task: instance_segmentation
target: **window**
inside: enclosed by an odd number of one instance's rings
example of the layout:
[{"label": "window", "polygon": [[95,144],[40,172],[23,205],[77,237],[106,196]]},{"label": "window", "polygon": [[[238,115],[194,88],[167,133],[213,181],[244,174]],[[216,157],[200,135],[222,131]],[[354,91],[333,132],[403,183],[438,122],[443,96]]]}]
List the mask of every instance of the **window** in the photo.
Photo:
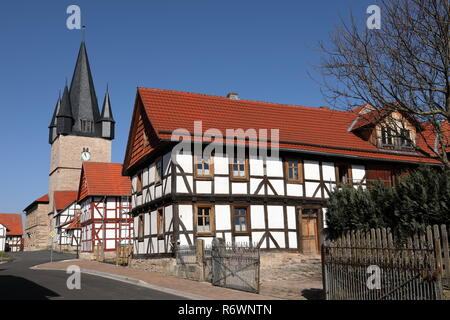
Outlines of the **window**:
[{"label": "window", "polygon": [[162,238],[164,233],[164,218],[163,209],[158,209],[157,212],[157,230],[158,238]]},{"label": "window", "polygon": [[161,184],[162,182],[162,160],[160,159],[155,161],[155,184]]},{"label": "window", "polygon": [[230,166],[231,178],[237,180],[247,180],[248,178],[248,162],[246,159],[240,158],[235,158],[231,164]]},{"label": "window", "polygon": [[80,122],[81,132],[85,132],[88,133],[93,131],[93,121],[87,120],[80,120]]},{"label": "window", "polygon": [[351,165],[347,164],[342,164],[337,163],[335,168],[336,172],[336,178],[338,183],[351,183],[353,182],[352,177],[352,170]]},{"label": "window", "polygon": [[212,235],[214,231],[214,211],[212,206],[210,205],[198,205],[196,208],[196,220],[197,222],[196,226],[197,234],[206,235]]},{"label": "window", "polygon": [[285,172],[286,178],[288,183],[303,183],[303,172],[302,161],[300,160],[291,160],[287,159],[285,163]]},{"label": "window", "polygon": [[137,176],[137,182],[136,189],[137,195],[141,195],[142,193],[143,188],[142,179],[142,173],[139,173]]},{"label": "window", "polygon": [[143,240],[144,242],[144,215],[142,214],[141,213],[138,217],[138,241],[142,242]]},{"label": "window", "polygon": [[212,159],[210,156],[209,158],[203,157],[196,157],[195,160],[195,174],[196,178],[209,178],[213,176],[213,166]]},{"label": "window", "polygon": [[393,145],[393,131],[391,128],[383,126],[381,130],[381,139],[382,145],[389,145],[389,146]]},{"label": "window", "polygon": [[235,208],[234,206],[233,221],[233,229],[234,233],[241,234],[245,234],[249,233],[249,220],[248,207],[246,206],[236,206]]},{"label": "window", "polygon": [[400,138],[400,145],[404,147],[410,147],[412,146],[411,139],[410,131],[406,129],[402,129],[401,131]]}]

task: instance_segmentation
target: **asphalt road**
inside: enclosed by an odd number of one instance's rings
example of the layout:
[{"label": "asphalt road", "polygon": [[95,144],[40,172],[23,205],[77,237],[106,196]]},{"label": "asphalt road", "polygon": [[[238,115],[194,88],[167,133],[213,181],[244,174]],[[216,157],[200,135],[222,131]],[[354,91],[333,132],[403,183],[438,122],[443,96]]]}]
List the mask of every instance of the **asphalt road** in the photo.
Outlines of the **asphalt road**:
[{"label": "asphalt road", "polygon": [[[40,251],[38,252],[30,252],[8,253],[14,260],[11,262],[0,264],[0,300],[56,300],[60,299],[81,300],[179,300],[183,298],[163,292],[129,284],[123,282],[86,274],[81,274],[81,290],[69,290],[66,284],[67,280],[70,275],[63,271],[55,271],[31,270],[30,267],[41,264],[46,263],[50,261],[50,251]],[[56,261],[60,260],[73,259],[73,255],[53,253],[53,260]]]}]

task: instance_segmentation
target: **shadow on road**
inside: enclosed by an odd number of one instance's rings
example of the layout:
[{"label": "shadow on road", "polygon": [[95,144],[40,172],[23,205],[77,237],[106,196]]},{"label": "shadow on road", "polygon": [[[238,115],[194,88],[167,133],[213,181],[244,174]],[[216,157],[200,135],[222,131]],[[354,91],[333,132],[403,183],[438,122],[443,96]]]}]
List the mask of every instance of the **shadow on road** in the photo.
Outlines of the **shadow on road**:
[{"label": "shadow on road", "polygon": [[58,297],[59,295],[53,291],[50,290],[35,283],[24,278],[8,275],[6,276],[0,276],[0,300],[49,300],[50,297]]}]

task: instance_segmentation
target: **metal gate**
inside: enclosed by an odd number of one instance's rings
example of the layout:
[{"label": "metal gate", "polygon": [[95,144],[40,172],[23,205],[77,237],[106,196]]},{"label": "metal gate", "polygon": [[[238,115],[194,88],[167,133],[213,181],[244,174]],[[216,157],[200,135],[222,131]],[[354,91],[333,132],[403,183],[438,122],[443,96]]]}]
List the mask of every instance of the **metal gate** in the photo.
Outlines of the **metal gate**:
[{"label": "metal gate", "polygon": [[400,245],[394,241],[390,229],[373,229],[367,232],[361,231],[349,232],[336,241],[324,244],[322,248],[323,280],[327,300],[441,300],[443,296],[441,276],[442,272],[442,257],[440,246],[439,230],[435,227],[434,231],[428,227],[426,234],[416,235]]},{"label": "metal gate", "polygon": [[211,249],[212,269],[212,284],[218,286],[256,293],[259,293],[260,261],[259,249],[252,246],[226,245],[223,239],[214,238]]}]

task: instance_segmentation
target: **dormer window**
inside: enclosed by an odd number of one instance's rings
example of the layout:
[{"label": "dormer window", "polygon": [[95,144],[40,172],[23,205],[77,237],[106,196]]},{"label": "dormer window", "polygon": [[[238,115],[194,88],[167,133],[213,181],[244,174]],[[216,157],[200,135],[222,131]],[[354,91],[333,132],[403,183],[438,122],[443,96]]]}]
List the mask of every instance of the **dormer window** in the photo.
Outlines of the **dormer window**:
[{"label": "dormer window", "polygon": [[87,133],[93,132],[93,121],[87,120],[80,120],[80,123],[81,131]]},{"label": "dormer window", "polygon": [[380,147],[388,149],[410,149],[413,145],[411,134],[410,130],[402,128],[403,129],[396,129],[386,126],[382,126],[381,128]]},{"label": "dormer window", "polygon": [[385,146],[393,146],[394,137],[393,136],[393,131],[391,128],[383,126],[381,130],[381,137],[382,145]]}]

